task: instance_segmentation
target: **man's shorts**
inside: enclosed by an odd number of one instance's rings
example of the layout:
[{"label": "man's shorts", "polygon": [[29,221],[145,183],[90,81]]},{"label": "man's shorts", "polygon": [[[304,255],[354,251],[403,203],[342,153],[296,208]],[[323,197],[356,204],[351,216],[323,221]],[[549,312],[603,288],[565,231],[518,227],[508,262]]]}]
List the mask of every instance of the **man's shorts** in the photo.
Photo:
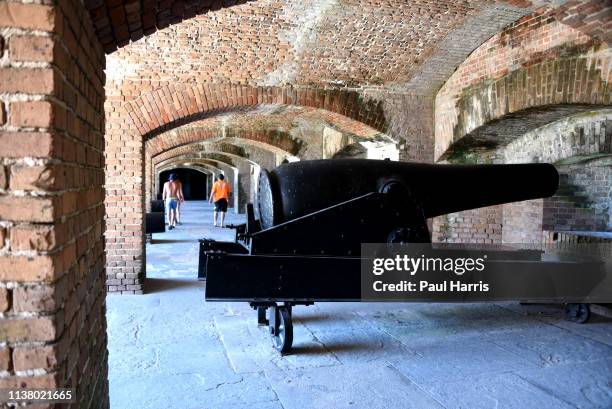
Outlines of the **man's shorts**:
[{"label": "man's shorts", "polygon": [[213,209],[217,212],[227,212],[228,203],[226,199],[222,198],[215,202],[214,201],[215,208]]},{"label": "man's shorts", "polygon": [[176,199],[170,199],[168,205],[169,210],[176,210],[178,205],[178,200]]}]

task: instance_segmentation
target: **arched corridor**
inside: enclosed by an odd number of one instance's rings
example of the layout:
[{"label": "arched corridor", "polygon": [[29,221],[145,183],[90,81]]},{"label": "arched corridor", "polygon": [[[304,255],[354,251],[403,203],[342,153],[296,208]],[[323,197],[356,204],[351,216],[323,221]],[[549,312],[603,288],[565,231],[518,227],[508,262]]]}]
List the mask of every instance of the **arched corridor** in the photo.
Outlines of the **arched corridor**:
[{"label": "arched corridor", "polygon": [[[325,198],[332,181],[319,178],[321,166],[343,159],[370,159],[431,165],[549,163],[560,176],[560,187],[553,196],[444,214],[427,219],[415,192],[402,186],[404,206],[386,214],[384,206],[338,212],[355,216],[352,232],[366,231],[366,218],[387,242],[406,241],[418,229],[431,244],[522,244],[533,247],[612,243],[612,21],[612,4],[598,0],[379,0],[0,0],[0,395],[9,389],[72,388],[76,397],[65,406],[82,408],[135,407],[239,407],[277,408],[310,407],[475,407],[507,404],[511,407],[610,407],[611,324],[609,318],[595,318],[592,326],[579,327],[562,321],[560,308],[511,304],[319,304],[296,318],[296,355],[273,355],[262,346],[264,337],[245,305],[205,303],[202,284],[195,281],[199,258],[196,238],[239,239],[252,233],[210,228],[211,208],[206,202],[215,176],[223,173],[232,190],[227,223],[259,220],[245,218],[249,202],[259,209],[261,191],[272,197],[278,186],[260,189],[257,180],[281,166],[320,159],[318,173],[266,208],[271,221],[306,185],[317,199]],[[164,220],[157,198],[169,172],[180,172],[188,202],[184,203],[185,226],[148,236],[146,219]],[[338,217],[312,223],[326,240],[297,233],[293,255],[305,244],[357,238],[333,227]],[[394,195],[395,175],[387,175],[366,195]],[[410,213],[417,226],[385,226],[386,218]],[[348,195],[366,185],[367,174],[337,189]],[[439,193],[429,179],[418,175],[414,180]],[[313,200],[299,198],[305,209]],[[449,201],[466,199],[457,193]]]}]

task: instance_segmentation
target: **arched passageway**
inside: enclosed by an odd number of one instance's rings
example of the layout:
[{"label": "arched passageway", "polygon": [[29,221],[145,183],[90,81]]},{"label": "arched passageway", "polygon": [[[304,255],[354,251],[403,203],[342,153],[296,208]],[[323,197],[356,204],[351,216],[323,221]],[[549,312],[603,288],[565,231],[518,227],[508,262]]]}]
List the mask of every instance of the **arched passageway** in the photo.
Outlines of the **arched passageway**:
[{"label": "arched passageway", "polygon": [[170,174],[175,173],[182,184],[183,188],[183,192],[185,200],[207,200],[207,197],[209,178],[207,174],[192,169],[182,168],[175,168],[160,172],[159,177],[159,184],[162,188],[157,190],[157,197],[161,197],[164,181],[167,181]]},{"label": "arched passageway", "polygon": [[[78,408],[108,407],[106,293],[142,294],[145,262],[143,216],[147,199],[146,171],[153,179],[152,158],[180,145],[164,134],[182,138],[178,129],[195,121],[231,122],[233,117],[253,119],[247,112],[259,109],[276,111],[311,110],[322,123],[332,124],[318,136],[331,135],[329,147],[343,151],[349,136],[385,136],[397,143],[398,159],[433,163],[455,142],[492,122],[520,112],[547,106],[610,105],[609,5],[596,1],[573,2],[521,1],[470,2],[442,1],[264,1],[32,1],[0,1],[0,314],[0,387],[54,388],[69,385],[76,387]],[[292,156],[273,158],[279,162],[296,158],[300,147],[294,135],[313,130],[300,118],[293,118],[290,136],[255,120],[245,128],[217,126],[201,140],[220,138],[258,146],[272,143]],[[251,375],[209,385],[211,392],[236,382],[254,386],[248,390],[270,391]],[[402,396],[419,395],[403,383],[379,383],[380,390],[402,390]],[[404,334],[382,335],[377,345],[395,345]],[[340,372],[334,379],[352,379],[358,371]],[[323,363],[331,368],[341,361],[344,352],[337,351],[340,358]],[[141,349],[130,355],[143,360],[149,350]],[[164,141],[162,149],[146,152],[156,141]],[[369,335],[372,327],[360,327],[354,332]],[[267,395],[260,402],[281,404]],[[161,390],[167,379],[155,377]],[[138,332],[126,335],[123,340],[138,338]],[[578,178],[568,177],[568,183],[576,185]],[[607,120],[604,143],[609,143]],[[478,390],[498,390],[485,385]]]}]

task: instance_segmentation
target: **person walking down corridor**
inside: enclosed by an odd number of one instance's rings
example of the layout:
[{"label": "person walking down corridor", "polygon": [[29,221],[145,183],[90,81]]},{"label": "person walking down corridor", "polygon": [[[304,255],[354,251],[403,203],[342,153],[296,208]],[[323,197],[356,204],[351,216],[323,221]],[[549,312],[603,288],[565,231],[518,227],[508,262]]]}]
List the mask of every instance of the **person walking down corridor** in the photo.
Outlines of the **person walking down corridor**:
[{"label": "person walking down corridor", "polygon": [[177,209],[180,201],[184,200],[181,182],[177,180],[179,179],[175,173],[170,174],[168,182],[165,182],[163,190],[162,199],[164,200],[168,200],[169,222],[169,229],[171,230],[176,227],[177,217]]},{"label": "person walking down corridor", "polygon": [[224,179],[224,175],[220,174],[217,181],[213,185],[210,196],[209,201],[215,205],[214,209],[213,218],[214,226],[217,227],[218,226],[217,221],[218,213],[221,213],[220,220],[220,227],[224,227],[225,214],[227,211],[231,189],[228,183]]}]

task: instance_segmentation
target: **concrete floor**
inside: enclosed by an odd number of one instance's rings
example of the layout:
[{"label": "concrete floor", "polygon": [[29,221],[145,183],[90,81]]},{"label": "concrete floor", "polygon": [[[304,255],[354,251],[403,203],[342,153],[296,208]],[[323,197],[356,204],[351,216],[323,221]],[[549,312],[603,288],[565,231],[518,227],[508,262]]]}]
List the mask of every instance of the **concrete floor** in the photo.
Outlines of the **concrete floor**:
[{"label": "concrete floor", "polygon": [[[368,408],[612,408],[612,321],[597,317],[590,323],[582,325],[565,322],[559,307],[523,306],[516,304],[460,304],[324,303],[294,309],[294,354],[282,357],[273,349],[265,328],[257,327],[255,313],[244,303],[204,303],[204,283],[196,281],[198,257],[197,239],[205,236],[217,239],[231,238],[231,231],[212,227],[211,206],[200,202],[187,202],[184,211],[184,225],[173,231],[154,235],[154,243],[147,245],[147,275],[150,292],[143,296],[108,296],[108,315],[111,409],[267,408]],[[229,223],[241,221],[243,217],[229,214]]]}]

